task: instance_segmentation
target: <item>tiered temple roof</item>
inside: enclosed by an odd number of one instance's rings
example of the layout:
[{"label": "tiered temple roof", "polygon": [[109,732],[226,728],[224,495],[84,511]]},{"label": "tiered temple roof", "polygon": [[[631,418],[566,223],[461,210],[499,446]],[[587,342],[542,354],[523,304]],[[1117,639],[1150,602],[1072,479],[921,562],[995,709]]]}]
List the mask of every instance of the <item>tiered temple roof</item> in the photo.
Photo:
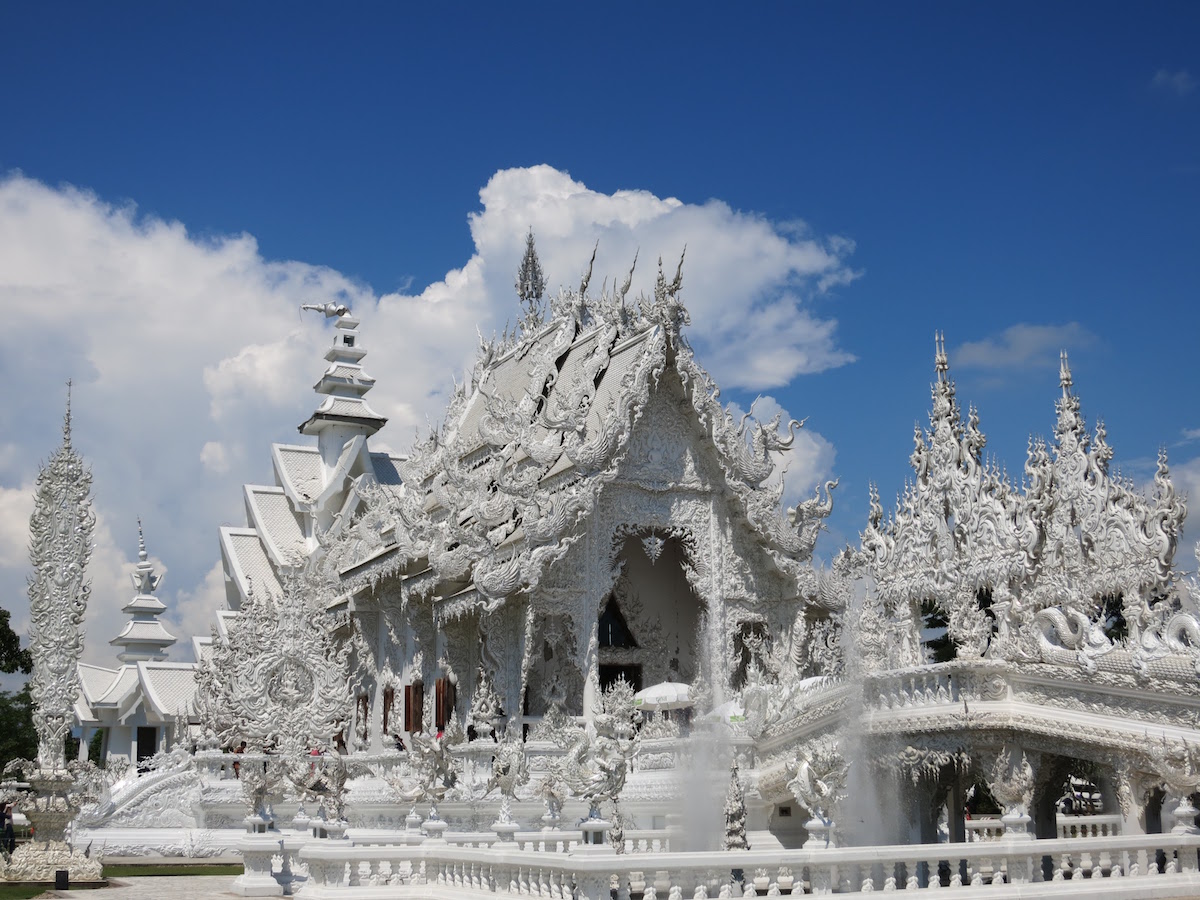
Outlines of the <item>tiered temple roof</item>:
[{"label": "tiered temple roof", "polygon": [[442,616],[473,607],[493,609],[514,593],[534,590],[547,567],[563,557],[628,454],[630,438],[654,391],[667,379],[678,386],[693,419],[697,443],[711,450],[733,517],[747,525],[779,571],[803,583],[801,591],[817,592],[810,560],[821,522],[832,506],[818,495],[784,514],[780,511],[781,484],[769,482],[776,452],[790,447],[798,421],[781,433],[779,419],[747,428],[718,402],[719,390],[695,360],[681,329],[689,319],[678,296],[683,262],[670,282],[660,268],[653,296],[627,301],[633,270],[620,288],[597,296],[589,293],[590,267],[578,290],[565,290],[544,304],[539,295],[521,296],[526,312],[514,334],[481,343],[479,358],[467,381],[457,387],[441,427],[418,446],[399,469],[409,489],[385,499],[381,522],[363,522],[352,550],[339,559],[344,585],[352,593],[397,575],[440,599]]}]

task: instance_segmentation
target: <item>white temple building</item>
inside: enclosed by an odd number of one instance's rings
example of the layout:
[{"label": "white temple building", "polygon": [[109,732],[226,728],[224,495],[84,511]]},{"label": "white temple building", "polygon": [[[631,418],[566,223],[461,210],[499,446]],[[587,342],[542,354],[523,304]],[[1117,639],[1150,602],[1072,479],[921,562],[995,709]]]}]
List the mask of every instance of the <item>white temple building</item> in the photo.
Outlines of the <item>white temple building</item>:
[{"label": "white temple building", "polygon": [[[246,527],[219,530],[227,593],[211,637],[196,637],[197,665],[163,662],[174,639],[158,622],[157,582],[143,547],[115,669],[81,666],[77,724],[106,730],[107,756],[141,763],[82,812],[77,833],[112,855],[242,853],[244,893],[291,891],[315,898],[484,895],[695,897],[979,887],[998,897],[1073,891],[1080,896],[1170,896],[1200,889],[1195,794],[1200,788],[1200,626],[1173,558],[1186,511],[1161,457],[1151,497],[1114,475],[1104,429],[1086,430],[1066,355],[1061,360],[1053,442],[1032,441],[1020,481],[985,460],[979,413],[960,409],[942,340],[937,338],[929,427],[914,434],[913,479],[888,516],[873,488],[860,543],[822,569],[812,555],[837,482],[787,510],[774,471],[802,423],[735,419],[687,343],[681,265],[671,280],[660,269],[653,297],[628,298],[630,281],[598,295],[584,282],[547,300],[531,235],[516,284],[523,315],[515,333],[482,344],[476,366],[455,392],[441,426],[404,456],[371,451],[370,440],[387,422],[370,408],[360,323],[344,306],[319,308],[336,326],[314,413],[299,428],[309,442],[273,445],[274,486],[245,486]],[[1134,894],[1117,881],[1143,875]]]},{"label": "white temple building", "polygon": [[86,754],[88,742],[98,729],[103,735],[100,757],[117,768],[141,764],[166,749],[169,730],[196,718],[194,664],[167,662],[167,653],[176,640],[158,618],[167,608],[154,594],[161,584],[161,576],[154,574],[139,522],[139,560],[132,578],[136,594],[121,610],[131,616],[119,634],[109,642],[117,648],[118,669],[79,663],[81,690],[74,714],[81,729],[81,752]]}]

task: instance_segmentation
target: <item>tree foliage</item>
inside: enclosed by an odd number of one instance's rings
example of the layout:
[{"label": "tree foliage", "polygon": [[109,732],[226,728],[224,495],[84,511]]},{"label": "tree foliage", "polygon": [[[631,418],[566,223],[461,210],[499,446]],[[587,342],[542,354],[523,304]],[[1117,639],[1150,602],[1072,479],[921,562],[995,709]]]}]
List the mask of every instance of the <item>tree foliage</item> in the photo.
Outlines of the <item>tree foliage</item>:
[{"label": "tree foliage", "polygon": [[33,759],[37,754],[37,740],[32,717],[33,710],[29,687],[27,684],[18,692],[0,691],[0,771],[13,759]]},{"label": "tree foliage", "polygon": [[[37,741],[32,716],[33,709],[29,686],[27,683],[17,692],[0,691],[0,772],[9,761],[18,758],[33,759],[37,752]],[[11,674],[18,672],[29,674],[32,668],[32,658],[28,648],[20,647],[20,639],[11,627],[9,610],[0,609],[0,671]]]},{"label": "tree foliage", "polygon": [[31,672],[32,666],[32,658],[27,648],[21,648],[19,638],[13,630],[10,624],[10,614],[8,610],[0,609],[0,671],[7,673],[14,673],[18,671],[27,674]]}]

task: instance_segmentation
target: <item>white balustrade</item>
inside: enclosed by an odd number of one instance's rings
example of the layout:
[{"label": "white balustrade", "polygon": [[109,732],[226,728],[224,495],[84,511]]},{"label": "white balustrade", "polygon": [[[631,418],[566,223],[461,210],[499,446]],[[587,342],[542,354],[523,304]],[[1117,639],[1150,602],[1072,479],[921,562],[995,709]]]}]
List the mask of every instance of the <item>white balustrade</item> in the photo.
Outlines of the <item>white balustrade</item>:
[{"label": "white balustrade", "polygon": [[1057,819],[1057,829],[1059,838],[1090,837],[1103,837],[1117,835],[1121,833],[1123,818],[1120,814],[1105,814],[1076,816],[1058,814]]},{"label": "white balustrade", "polygon": [[992,841],[1002,839],[1005,829],[1000,816],[981,816],[965,820],[967,842]]},{"label": "white balustrade", "polygon": [[[757,895],[848,894],[895,890],[938,890],[966,885],[1021,885],[1049,880],[1097,882],[1115,878],[1152,878],[1167,896],[1200,894],[1200,835],[1164,835],[1102,836],[1031,841],[998,840],[955,844],[859,847],[785,851],[733,851],[717,853],[646,852],[599,856],[514,848],[511,842],[485,848],[436,843],[411,846],[355,846],[340,842],[311,842],[299,852],[309,869],[309,879],[297,894],[303,898],[393,898],[431,896],[429,885],[438,885],[437,896],[464,897],[491,895],[544,897],[607,900],[615,889],[617,897],[684,898]],[[1088,894],[1087,885],[1080,885],[1081,897]]]}]

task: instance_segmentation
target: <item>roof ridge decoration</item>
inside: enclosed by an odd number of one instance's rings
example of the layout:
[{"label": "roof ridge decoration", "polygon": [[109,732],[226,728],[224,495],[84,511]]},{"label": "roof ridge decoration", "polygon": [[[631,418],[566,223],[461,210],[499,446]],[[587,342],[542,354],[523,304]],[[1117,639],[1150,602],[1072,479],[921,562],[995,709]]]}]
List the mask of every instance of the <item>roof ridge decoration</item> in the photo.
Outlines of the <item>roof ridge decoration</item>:
[{"label": "roof ridge decoration", "polygon": [[888,620],[906,636],[892,648],[884,645],[877,630],[861,628],[867,657],[889,667],[924,664],[920,641],[920,605],[930,603],[944,615],[958,655],[1059,660],[1058,651],[1090,671],[1099,657],[1120,649],[1130,671],[1145,679],[1151,661],[1169,653],[1190,652],[1200,667],[1200,654],[1183,646],[1177,636],[1194,627],[1200,635],[1200,621],[1176,621],[1174,555],[1187,508],[1171,484],[1165,451],[1160,452],[1152,496],[1148,497],[1108,470],[1113,455],[1102,423],[1088,435],[1065,351],[1061,353],[1054,443],[1030,436],[1021,489],[982,454],[986,443],[974,406],[963,416],[956,399],[942,334],[935,335],[935,380],[928,429],[915,428],[911,462],[915,475],[886,519],[876,486],[870,487],[870,510],[857,561],[874,577],[875,587],[864,609],[864,619]]},{"label": "roof ridge decoration", "polygon": [[531,225],[527,234],[525,253],[518,271],[514,288],[522,306],[524,314],[521,328],[531,330],[540,327],[544,318],[544,307],[541,301],[545,294],[545,283],[544,274],[536,252],[533,229]]},{"label": "roof ridge decoration", "polygon": [[32,571],[28,587],[30,606],[29,647],[33,662],[30,686],[33,703],[33,719],[38,739],[38,766],[45,771],[65,770],[64,741],[73,721],[74,704],[81,691],[77,665],[83,651],[83,620],[91,588],[84,574],[92,552],[91,536],[97,517],[91,505],[91,473],[71,444],[72,425],[69,381],[61,446],[40,469],[36,484],[34,507],[30,520],[30,559]]},{"label": "roof ridge decoration", "polygon": [[[599,293],[589,293],[596,254],[594,250],[578,290],[562,289],[548,301],[548,318],[526,314],[513,332],[481,341],[477,361],[465,381],[457,384],[442,425],[420,440],[401,467],[405,490],[372,495],[371,503],[385,503],[387,509],[349,530],[329,554],[350,590],[359,590],[397,572],[431,568],[440,581],[461,586],[473,582],[484,610],[495,610],[511,593],[534,590],[549,563],[561,558],[582,533],[578,525],[592,513],[603,486],[617,478],[633,430],[664,373],[672,367],[725,475],[724,491],[781,570],[806,581],[811,594],[818,587],[810,563],[813,544],[831,504],[832,481],[821,494],[782,514],[780,507],[783,485],[768,485],[777,454],[790,448],[801,422],[791,421],[783,435],[779,418],[749,428],[719,403],[720,391],[697,361],[683,331],[690,318],[681,299],[683,255],[670,281],[660,262],[652,296],[626,302],[634,268],[621,282],[605,279]],[[530,233],[516,287],[522,304],[536,299],[535,250]],[[385,530],[400,552],[381,555]],[[368,565],[361,565],[365,545],[376,549]]]}]

